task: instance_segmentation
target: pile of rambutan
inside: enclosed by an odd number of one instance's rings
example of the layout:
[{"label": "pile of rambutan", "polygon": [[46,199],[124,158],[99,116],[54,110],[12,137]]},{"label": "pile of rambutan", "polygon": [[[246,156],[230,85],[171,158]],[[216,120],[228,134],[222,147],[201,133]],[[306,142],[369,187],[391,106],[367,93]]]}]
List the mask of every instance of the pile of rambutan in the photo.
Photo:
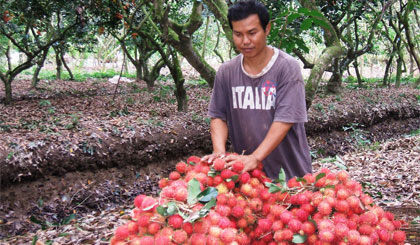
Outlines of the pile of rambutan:
[{"label": "pile of rambutan", "polygon": [[374,204],[373,199],[363,192],[361,184],[349,178],[349,174],[344,170],[334,173],[325,168],[314,174],[308,174],[301,178],[293,178],[287,181],[283,170],[279,175],[279,180],[273,181],[264,174],[261,163],[256,169],[249,172],[241,173],[244,167],[242,163],[236,163],[228,169],[223,159],[217,159],[210,163],[204,162],[198,157],[192,156],[185,162],[179,162],[176,166],[176,171],[171,172],[168,178],[161,179],[159,183],[161,190],[159,197],[140,195],[134,199],[135,208],[132,212],[132,220],[116,229],[110,244],[139,244],[143,245],[188,244],[194,245],[203,244],[211,245],[216,244],[357,244],[363,245],[378,244],[404,244],[406,237],[405,232],[399,229],[406,222],[395,219],[393,214]]}]

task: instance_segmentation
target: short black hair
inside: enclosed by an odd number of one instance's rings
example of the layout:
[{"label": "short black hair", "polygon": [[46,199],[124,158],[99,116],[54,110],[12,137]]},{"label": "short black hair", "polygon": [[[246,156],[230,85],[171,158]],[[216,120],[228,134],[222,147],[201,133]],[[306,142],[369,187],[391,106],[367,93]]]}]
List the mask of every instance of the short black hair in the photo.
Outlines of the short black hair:
[{"label": "short black hair", "polygon": [[239,21],[245,19],[251,15],[256,14],[258,15],[261,24],[264,30],[265,30],[270,20],[270,17],[267,8],[261,3],[255,0],[247,0],[243,1],[240,1],[231,6],[228,11],[228,18],[231,29],[233,29],[232,25],[232,21]]}]

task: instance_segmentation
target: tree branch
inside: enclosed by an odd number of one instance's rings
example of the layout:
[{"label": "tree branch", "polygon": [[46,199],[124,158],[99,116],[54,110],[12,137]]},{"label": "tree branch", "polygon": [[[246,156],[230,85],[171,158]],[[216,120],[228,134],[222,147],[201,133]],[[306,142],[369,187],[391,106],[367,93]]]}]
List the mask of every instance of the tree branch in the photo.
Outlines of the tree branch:
[{"label": "tree branch", "polygon": [[313,64],[306,60],[306,59],[300,51],[301,50],[295,49],[294,48],[293,53],[303,62],[304,66],[303,68],[306,69],[312,69],[314,66],[314,64]]},{"label": "tree branch", "polygon": [[185,28],[190,36],[203,24],[202,12],[203,8],[203,3],[200,1],[194,1],[194,2],[191,14],[189,18],[189,21],[185,24]]}]

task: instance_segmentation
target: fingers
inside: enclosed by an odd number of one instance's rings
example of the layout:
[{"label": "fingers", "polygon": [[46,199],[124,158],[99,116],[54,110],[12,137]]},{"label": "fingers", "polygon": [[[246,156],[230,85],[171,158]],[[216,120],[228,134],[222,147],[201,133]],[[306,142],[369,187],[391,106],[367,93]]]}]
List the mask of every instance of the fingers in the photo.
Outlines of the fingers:
[{"label": "fingers", "polygon": [[204,162],[208,160],[209,159],[211,155],[206,155],[200,159],[202,160],[200,161],[204,161]]},{"label": "fingers", "polygon": [[209,163],[213,162],[216,158],[222,158],[222,160],[225,156],[225,153],[212,153],[214,154],[207,155],[202,158],[201,161],[207,161]]},{"label": "fingers", "polygon": [[225,161],[228,162],[234,161],[239,159],[240,156],[236,155],[235,155],[231,154],[233,155],[229,155],[224,158]]}]

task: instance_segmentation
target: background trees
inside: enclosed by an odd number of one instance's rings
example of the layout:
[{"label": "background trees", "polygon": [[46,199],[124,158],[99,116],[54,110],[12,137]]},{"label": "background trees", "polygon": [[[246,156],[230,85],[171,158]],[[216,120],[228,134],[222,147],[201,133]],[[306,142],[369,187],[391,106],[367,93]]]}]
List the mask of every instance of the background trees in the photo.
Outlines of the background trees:
[{"label": "background trees", "polygon": [[[119,46],[107,50],[99,49],[96,55],[105,54],[109,57],[124,53],[126,58],[136,70],[137,81],[145,81],[151,92],[162,68],[166,67],[174,82],[174,91],[177,96],[179,110],[187,110],[187,100],[184,84],[185,80],[182,68],[183,59],[198,72],[208,85],[212,86],[217,65],[235,54],[232,43],[232,34],[227,19],[227,10],[232,1],[197,1],[126,0],[62,1],[53,0],[33,1],[1,1],[0,41],[1,63],[0,76],[5,88],[5,100],[8,105],[12,100],[12,82],[19,73],[34,66],[33,75],[33,87],[37,85],[39,72],[54,49],[56,68],[56,78],[60,79],[63,65],[72,79],[71,67],[66,64],[65,54],[70,51],[86,52],[99,43],[111,43],[114,39]],[[262,2],[269,8],[273,23],[272,33],[269,38],[270,44],[278,47],[294,55],[302,61],[304,68],[310,70],[306,84],[308,109],[327,71],[329,75],[326,92],[340,93],[343,78],[348,75],[357,77],[358,86],[367,86],[359,70],[368,62],[372,64],[379,61],[384,68],[383,85],[391,86],[391,78],[395,69],[396,86],[400,85],[401,77],[406,73],[412,76],[416,70],[420,69],[419,46],[420,21],[418,11],[420,7],[418,2],[413,0],[365,1],[309,1],[305,0],[293,1],[283,1],[266,0]],[[17,52],[22,57],[18,63],[12,59],[12,54]],[[420,79],[418,78],[414,86],[418,86]]]},{"label": "background trees", "polygon": [[[5,100],[8,105],[12,99],[12,89],[11,84],[15,77],[23,71],[33,66],[35,63],[42,67],[43,62],[50,47],[54,45],[58,47],[64,44],[67,38],[71,35],[83,29],[86,24],[86,22],[82,6],[80,1],[73,1],[69,2],[59,1],[2,1],[3,19],[0,26],[0,32],[3,40],[8,39],[7,45],[1,47],[0,52],[5,55],[7,64],[5,69],[0,72],[0,77],[4,85],[6,94]],[[20,54],[24,56],[23,61],[13,65],[10,54],[11,49],[16,49]],[[66,17],[64,20],[61,18]]]}]

